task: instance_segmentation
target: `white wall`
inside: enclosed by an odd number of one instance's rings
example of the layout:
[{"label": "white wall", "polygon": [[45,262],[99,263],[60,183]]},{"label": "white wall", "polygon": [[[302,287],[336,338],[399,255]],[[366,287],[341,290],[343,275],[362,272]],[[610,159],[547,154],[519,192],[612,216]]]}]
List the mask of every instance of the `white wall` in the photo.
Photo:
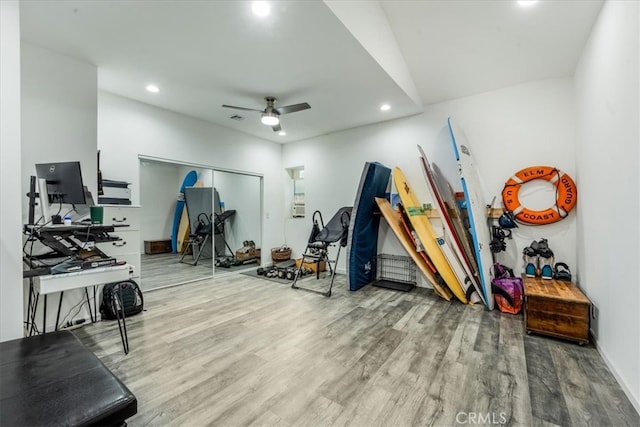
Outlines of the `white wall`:
[{"label": "white wall", "polygon": [[[96,195],[97,187],[97,70],[94,66],[34,45],[23,43],[21,49],[21,132],[22,136],[21,175],[21,194],[28,193],[29,175],[35,175],[34,164],[48,162],[81,161],[84,184]],[[63,316],[85,296],[81,290],[71,292],[65,292],[61,315]],[[57,306],[57,298],[50,298],[47,308],[47,320],[48,330],[53,328]],[[23,221],[26,222],[28,211],[27,198],[23,196],[21,200]],[[89,318],[88,313],[81,311],[78,316]],[[63,206],[64,213],[69,206]]]},{"label": "white wall", "polygon": [[[426,182],[420,165],[417,144],[422,146],[430,160],[438,165],[455,188],[460,190],[459,175],[446,125],[447,116],[451,116],[466,133],[481,176],[486,184],[488,204],[497,194],[497,204],[501,204],[500,194],[505,181],[516,171],[526,166],[540,164],[556,166],[575,177],[573,118],[573,93],[572,80],[568,78],[534,82],[431,106],[421,115],[335,133],[283,146],[283,167],[305,166],[306,207],[307,219],[286,219],[286,243],[298,254],[303,250],[311,227],[310,213],[319,208],[325,217],[330,217],[339,207],[352,204],[365,161],[378,161],[389,167],[399,166],[410,181],[421,201],[428,202]],[[514,232],[514,242],[509,242],[508,254],[501,254],[504,264],[521,268],[521,250],[534,239],[547,238],[558,259],[575,268],[575,211],[567,219],[555,224],[536,227],[523,225]],[[382,248],[391,253],[397,253],[396,238],[386,232]],[[344,272],[344,262],[339,266]]]},{"label": "white wall", "polygon": [[[213,177],[214,185],[220,196],[220,201],[225,203],[225,210],[236,210],[236,214],[225,223],[225,239],[230,247],[234,252],[244,246],[242,241],[253,240],[257,248],[261,248],[261,237],[260,226],[261,186],[260,177],[219,171],[214,171]],[[269,256],[265,259],[269,262]]]},{"label": "white wall", "polygon": [[19,1],[1,1],[0,6],[0,91],[0,158],[0,227],[0,342],[22,337],[23,325],[22,320],[23,304],[21,246],[21,210],[16,208],[22,204],[24,198],[20,186],[16,184],[16,177],[21,177],[20,92],[20,46]]},{"label": "white wall", "polygon": [[638,285],[640,252],[640,209],[639,142],[640,138],[639,79],[639,32],[640,10],[638,2],[610,1],[605,3],[580,60],[575,77],[578,149],[577,153],[578,182],[582,183],[578,203],[580,214],[578,221],[578,282],[593,302],[599,313],[592,326],[600,351],[640,412],[640,317],[639,313],[640,293]]},{"label": "white wall", "polygon": [[[29,182],[28,175],[35,175],[34,163],[73,161],[81,161],[83,180],[97,201],[97,70],[95,66],[28,43],[22,43],[22,162],[23,172],[22,187],[23,193],[27,194]],[[28,211],[23,210],[24,220]],[[26,197],[22,205],[26,207]]]},{"label": "white wall", "polygon": [[140,200],[139,189],[138,156],[141,155],[201,165],[223,170],[244,171],[263,176],[264,194],[262,241],[265,247],[279,246],[283,238],[283,180],[280,145],[263,140],[206,122],[107,93],[99,92],[99,119],[98,144],[101,150],[101,168],[104,176],[112,176],[132,183],[132,202],[138,204]]},{"label": "white wall", "polygon": [[178,168],[175,164],[140,160],[140,186],[142,190],[140,196],[140,216],[145,219],[141,224],[141,234],[140,251],[144,253],[144,240],[170,239],[172,234],[173,218],[182,177],[178,174]]}]

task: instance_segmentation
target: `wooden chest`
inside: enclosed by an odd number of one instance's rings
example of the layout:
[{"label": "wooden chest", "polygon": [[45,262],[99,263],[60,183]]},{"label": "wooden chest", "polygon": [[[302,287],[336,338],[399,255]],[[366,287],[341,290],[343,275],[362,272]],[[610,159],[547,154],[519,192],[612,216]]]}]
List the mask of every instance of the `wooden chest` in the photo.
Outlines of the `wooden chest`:
[{"label": "wooden chest", "polygon": [[589,343],[589,330],[590,308],[591,304],[587,297],[578,289],[576,285],[570,282],[524,277],[525,306],[525,325],[527,333],[532,332],[575,341],[581,344]]},{"label": "wooden chest", "polygon": [[144,242],[145,254],[153,254],[168,253],[172,252],[172,247],[171,240],[145,240]]}]

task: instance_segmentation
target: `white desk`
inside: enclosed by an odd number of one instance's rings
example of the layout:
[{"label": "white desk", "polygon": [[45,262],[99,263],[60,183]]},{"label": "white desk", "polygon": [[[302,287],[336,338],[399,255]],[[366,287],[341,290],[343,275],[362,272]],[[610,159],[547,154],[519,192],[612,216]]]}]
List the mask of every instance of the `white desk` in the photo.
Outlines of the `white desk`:
[{"label": "white desk", "polygon": [[40,294],[45,295],[58,292],[62,292],[74,289],[85,288],[91,286],[95,286],[113,282],[124,281],[131,278],[131,268],[128,264],[75,271],[74,272],[51,275],[38,276],[34,277],[34,281],[35,291]]},{"label": "white desk", "polygon": [[132,272],[131,266],[127,264],[113,266],[102,267],[52,275],[35,276],[30,280],[29,301],[28,313],[30,326],[30,331],[29,336],[34,331],[35,323],[35,318],[39,296],[44,294],[43,321],[43,332],[46,332],[46,318],[47,294],[60,293],[55,329],[57,330],[62,300],[65,291],[84,288],[92,321],[94,321],[94,317],[91,313],[91,306],[87,289],[89,287],[94,287],[94,311],[97,319],[97,305],[95,287],[101,285],[114,282],[125,281],[131,278]]}]

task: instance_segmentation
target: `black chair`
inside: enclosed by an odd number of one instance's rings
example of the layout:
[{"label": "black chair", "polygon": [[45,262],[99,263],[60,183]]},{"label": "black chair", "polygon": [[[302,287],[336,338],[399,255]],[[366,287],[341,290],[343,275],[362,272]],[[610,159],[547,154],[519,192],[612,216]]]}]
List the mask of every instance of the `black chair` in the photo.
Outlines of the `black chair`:
[{"label": "black chair", "polygon": [[[212,227],[211,218],[204,213],[199,213],[194,232],[190,234],[188,242],[179,261],[181,263],[186,263],[195,266],[198,262],[206,245],[207,242],[212,234]],[[190,252],[189,247],[193,256],[193,262],[188,262],[184,261],[185,256]]]},{"label": "black chair", "polygon": [[[306,248],[302,255],[302,259],[295,273],[294,280],[291,286],[294,289],[300,289],[320,294],[327,297],[331,296],[332,287],[334,282],[337,264],[340,254],[341,248],[347,245],[348,232],[352,207],[342,207],[337,212],[325,226],[320,211],[315,211],[312,217],[312,230],[310,234]],[[301,276],[305,263],[316,263],[316,279],[319,279],[320,267],[321,262],[325,262],[329,269],[331,277],[329,289],[325,292],[313,289],[301,287],[297,285],[297,281]],[[335,260],[329,259],[329,248],[338,243],[338,250]]]}]

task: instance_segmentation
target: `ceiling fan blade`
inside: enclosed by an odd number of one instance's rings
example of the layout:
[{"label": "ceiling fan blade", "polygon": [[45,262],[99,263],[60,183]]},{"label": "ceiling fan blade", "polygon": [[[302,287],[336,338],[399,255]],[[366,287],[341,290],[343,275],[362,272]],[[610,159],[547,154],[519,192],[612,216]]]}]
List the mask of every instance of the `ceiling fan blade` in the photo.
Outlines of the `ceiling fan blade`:
[{"label": "ceiling fan blade", "polygon": [[277,125],[273,126],[272,127],[272,128],[274,132],[279,132],[281,130],[281,126],[279,122]]},{"label": "ceiling fan blade", "polygon": [[305,102],[306,103],[301,103],[292,105],[284,106],[276,108],[274,109],[280,114],[286,114],[295,112],[303,110],[310,109],[311,108],[309,104]]},{"label": "ceiling fan blade", "polygon": [[222,107],[234,109],[247,111],[264,112],[264,110],[260,110],[258,109],[241,107],[228,105],[222,105]]}]

